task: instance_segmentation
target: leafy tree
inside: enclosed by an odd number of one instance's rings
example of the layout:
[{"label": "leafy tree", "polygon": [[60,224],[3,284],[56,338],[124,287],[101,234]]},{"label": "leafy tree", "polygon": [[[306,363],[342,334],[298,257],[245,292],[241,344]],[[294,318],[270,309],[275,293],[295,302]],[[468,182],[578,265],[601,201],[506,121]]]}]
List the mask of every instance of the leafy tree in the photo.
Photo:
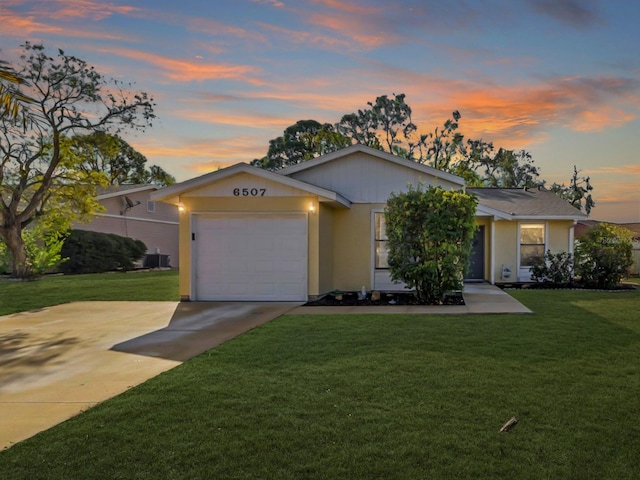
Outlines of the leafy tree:
[{"label": "leafy tree", "polygon": [[462,191],[448,191],[441,188],[431,186],[427,189],[410,189],[407,193],[393,194],[389,199],[385,210],[386,228],[388,239],[388,261],[392,280],[401,281],[414,290],[419,302],[427,304],[443,303],[445,292],[462,289],[464,273],[468,265],[473,238],[476,229],[475,218],[477,198]]},{"label": "leafy tree", "polygon": [[606,289],[614,287],[627,273],[633,263],[632,248],[633,232],[621,226],[605,223],[601,223],[586,232],[576,243],[575,253],[576,263],[575,267],[576,275],[585,286]]},{"label": "leafy tree", "polygon": [[539,180],[540,173],[530,153],[524,150],[517,151],[500,148],[493,154],[494,147],[492,143],[485,143],[481,141],[469,141],[470,163],[475,170],[479,172],[480,186],[507,188],[518,188],[542,186],[543,182]]},{"label": "leafy tree", "polygon": [[406,144],[417,128],[411,119],[411,107],[405,101],[405,94],[395,94],[393,99],[385,95],[377,97],[375,103],[369,102],[371,123],[374,131],[381,131],[381,135],[387,151],[398,154],[404,153],[404,149],[400,146]]},{"label": "leafy tree", "polygon": [[147,158],[128,144],[125,140],[116,135],[112,135],[103,131],[97,131],[87,135],[78,135],[65,140],[68,144],[69,155],[73,155],[76,160],[78,169],[88,174],[92,172],[104,172],[110,185],[131,184],[155,184],[161,186],[169,186],[175,184],[175,178],[156,165],[146,168]]},{"label": "leafy tree", "polygon": [[549,189],[555,193],[575,207],[589,215],[595,203],[590,192],[594,189],[590,182],[590,177],[579,176],[580,172],[574,164],[574,171],[568,185],[554,183]]},{"label": "leafy tree", "polygon": [[0,120],[0,239],[5,242],[12,259],[12,276],[27,277],[30,273],[23,235],[24,229],[35,221],[48,218],[51,225],[68,228],[75,216],[89,213],[98,205],[90,200],[95,194],[95,187],[104,177],[100,174],[83,172],[71,158],[66,156],[65,137],[102,130],[118,133],[122,128],[145,129],[155,117],[153,100],[145,93],[130,92],[130,86],[114,80],[105,79],[85,61],[58,50],[56,57],[47,54],[43,45],[26,42],[19,60],[13,69],[26,82],[16,87],[17,92],[33,99],[18,115],[17,122],[5,115]]},{"label": "leafy tree", "polygon": [[421,163],[426,163],[439,170],[447,171],[451,171],[453,162],[458,159],[464,136],[456,130],[459,128],[460,113],[457,110],[452,112],[452,118],[445,121],[442,130],[436,127],[433,132],[420,138],[420,142],[423,146],[420,150],[426,149],[426,153],[417,160]]},{"label": "leafy tree", "polygon": [[269,170],[276,170],[308,160],[343,148],[351,144],[350,140],[339,133],[329,124],[321,124],[314,120],[300,120],[285,130],[282,136],[272,139],[269,143],[269,148],[266,156],[260,159],[253,160],[251,164]]}]

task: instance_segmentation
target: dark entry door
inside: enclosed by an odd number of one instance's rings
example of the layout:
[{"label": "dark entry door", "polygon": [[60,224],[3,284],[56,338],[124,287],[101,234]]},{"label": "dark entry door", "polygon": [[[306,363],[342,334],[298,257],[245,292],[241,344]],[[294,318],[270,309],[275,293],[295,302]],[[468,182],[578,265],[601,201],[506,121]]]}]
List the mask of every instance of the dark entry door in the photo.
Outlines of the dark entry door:
[{"label": "dark entry door", "polygon": [[484,270],[485,230],[485,226],[479,226],[472,243],[472,248],[470,258],[470,264],[465,279],[472,280],[480,280],[484,279]]}]

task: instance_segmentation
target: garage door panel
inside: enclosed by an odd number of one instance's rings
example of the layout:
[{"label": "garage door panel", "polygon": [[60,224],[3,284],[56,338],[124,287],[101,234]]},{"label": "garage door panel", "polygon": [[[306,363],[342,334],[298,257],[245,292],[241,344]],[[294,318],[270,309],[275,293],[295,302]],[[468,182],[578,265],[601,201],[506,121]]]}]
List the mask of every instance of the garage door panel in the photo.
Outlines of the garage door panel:
[{"label": "garage door panel", "polygon": [[307,297],[307,217],[303,214],[213,214],[193,216],[193,226],[197,240],[193,248],[194,262],[194,292],[196,300],[221,300],[304,301]]}]

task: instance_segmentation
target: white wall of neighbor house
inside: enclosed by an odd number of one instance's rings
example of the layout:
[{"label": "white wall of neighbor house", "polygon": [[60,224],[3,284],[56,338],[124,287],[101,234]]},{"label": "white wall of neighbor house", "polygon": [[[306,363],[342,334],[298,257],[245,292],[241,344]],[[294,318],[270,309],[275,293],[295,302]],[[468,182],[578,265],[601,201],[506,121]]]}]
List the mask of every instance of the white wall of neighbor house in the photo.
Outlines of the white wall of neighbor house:
[{"label": "white wall of neighbor house", "polygon": [[630,275],[640,275],[640,241],[636,240],[632,243],[633,247],[632,253],[633,257],[633,264],[630,269]]},{"label": "white wall of neighbor house", "polygon": [[178,221],[178,210],[176,206],[160,202],[153,202],[149,204],[149,195],[151,190],[127,194],[131,201],[136,205],[129,209],[125,209],[124,195],[100,200],[100,204],[106,209],[94,215],[91,221],[87,223],[77,222],[73,228],[81,230],[109,233],[140,240],[147,246],[147,253],[152,254],[158,253],[170,255],[170,267],[179,268]]},{"label": "white wall of neighbor house", "polygon": [[179,268],[178,227],[177,223],[172,224],[138,220],[133,218],[121,216],[115,217],[98,216],[89,224],[78,224],[74,226],[75,229],[93,231],[105,233],[112,233],[144,242],[147,247],[147,253],[151,254],[158,253],[170,255],[170,266],[173,268]]}]

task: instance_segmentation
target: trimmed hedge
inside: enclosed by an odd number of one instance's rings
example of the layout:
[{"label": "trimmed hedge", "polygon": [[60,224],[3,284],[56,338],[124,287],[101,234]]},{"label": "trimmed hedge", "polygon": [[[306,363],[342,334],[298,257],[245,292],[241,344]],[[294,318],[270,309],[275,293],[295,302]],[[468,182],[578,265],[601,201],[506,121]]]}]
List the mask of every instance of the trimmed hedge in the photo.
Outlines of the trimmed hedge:
[{"label": "trimmed hedge", "polygon": [[134,263],[142,258],[148,249],[142,241],[113,234],[79,230],[72,230],[64,242],[61,253],[62,257],[67,259],[60,267],[60,271],[65,274],[96,273],[118,270],[129,270],[134,268]]}]

